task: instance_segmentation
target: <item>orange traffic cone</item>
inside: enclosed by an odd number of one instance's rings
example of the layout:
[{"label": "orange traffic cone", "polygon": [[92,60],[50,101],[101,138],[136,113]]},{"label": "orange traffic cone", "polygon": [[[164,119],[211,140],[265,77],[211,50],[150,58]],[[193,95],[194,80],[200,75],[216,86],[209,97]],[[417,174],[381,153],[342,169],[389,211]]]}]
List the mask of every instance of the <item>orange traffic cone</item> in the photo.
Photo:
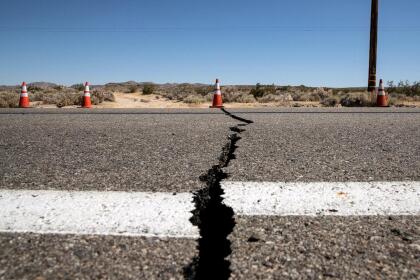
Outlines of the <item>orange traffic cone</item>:
[{"label": "orange traffic cone", "polygon": [[380,107],[386,107],[388,106],[388,102],[387,97],[385,93],[385,90],[383,85],[383,81],[381,78],[379,85],[377,99],[377,106]]},{"label": "orange traffic cone", "polygon": [[28,95],[26,82],[23,82],[21,87],[21,91],[19,103],[19,107],[22,108],[28,108],[30,107],[29,103],[29,99]]},{"label": "orange traffic cone", "polygon": [[211,108],[222,108],[224,107],[223,104],[221,92],[220,86],[219,79],[216,79],[216,90],[213,97],[213,101],[212,106],[209,107]]},{"label": "orange traffic cone", "polygon": [[90,93],[89,84],[87,81],[85,84],[85,88],[84,92],[83,99],[82,107],[85,108],[91,108],[91,97]]}]

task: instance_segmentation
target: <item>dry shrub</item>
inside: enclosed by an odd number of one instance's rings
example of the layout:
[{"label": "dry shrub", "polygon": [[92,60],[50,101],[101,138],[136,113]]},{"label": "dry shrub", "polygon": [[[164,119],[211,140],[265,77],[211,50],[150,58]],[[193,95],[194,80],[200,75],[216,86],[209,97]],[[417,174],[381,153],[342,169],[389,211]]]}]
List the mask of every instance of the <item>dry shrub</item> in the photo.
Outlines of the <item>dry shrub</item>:
[{"label": "dry shrub", "polygon": [[256,88],[251,89],[249,93],[250,94],[254,96],[256,98],[260,98],[266,95],[275,95],[277,90],[275,85],[274,84],[270,85],[262,85],[259,83],[257,83],[255,87]]},{"label": "dry shrub", "polygon": [[208,94],[204,96],[205,101],[210,102],[212,102],[214,94],[212,93],[208,93]]},{"label": "dry shrub", "polygon": [[61,92],[55,94],[55,100],[48,104],[56,104],[58,108],[59,107],[70,106],[82,104],[79,98],[79,95],[75,92],[72,93],[68,92]]},{"label": "dry shrub", "polygon": [[213,87],[205,85],[201,85],[189,84],[183,83],[185,84],[174,84],[170,85],[160,86],[158,95],[159,94],[168,99],[171,100],[183,101],[190,96],[199,96],[205,97],[205,100],[209,100],[208,96],[211,95],[214,91]]},{"label": "dry shrub", "polygon": [[259,103],[272,103],[285,102],[290,101],[288,95],[279,95],[269,94],[257,99]]},{"label": "dry shrub", "polygon": [[230,90],[223,93],[222,97],[224,102],[227,103],[252,103],[257,102],[254,96],[248,93],[239,91]]},{"label": "dry shrub", "polygon": [[252,95],[246,94],[242,94],[237,100],[238,103],[255,103],[256,101],[255,97]]},{"label": "dry shrub", "polygon": [[325,106],[328,107],[334,107],[340,104],[340,98],[337,96],[333,96],[329,97],[322,99],[320,103]]},{"label": "dry shrub", "polygon": [[19,103],[19,94],[14,92],[0,92],[0,108],[14,108],[18,107]]},{"label": "dry shrub", "polygon": [[170,100],[174,100],[181,101],[185,98],[190,95],[194,95],[194,91],[191,85],[185,84],[181,84],[179,85],[175,85],[164,89],[161,94],[164,97]]},{"label": "dry shrub", "polygon": [[388,95],[393,99],[399,102],[416,102],[420,101],[420,96],[408,96],[404,94],[398,94],[392,93]]},{"label": "dry shrub", "polygon": [[104,92],[104,101],[113,102],[117,101],[116,100],[115,96],[114,94],[110,92],[106,92],[105,94]]},{"label": "dry shrub", "polygon": [[139,87],[136,85],[130,85],[129,87],[128,85],[128,89],[124,92],[127,93],[137,93],[139,91]]},{"label": "dry shrub", "polygon": [[[29,92],[29,98],[31,102],[38,101],[42,102],[44,104],[54,104],[58,107],[70,106],[77,105],[82,105],[83,93],[73,88],[69,88],[61,86],[57,86],[55,87],[44,88],[34,87],[34,92]],[[91,98],[92,104],[97,105],[105,101],[115,101],[115,97],[113,93],[102,90],[93,90],[91,93]],[[19,100],[19,94],[16,94],[16,99]]]},{"label": "dry shrub", "polygon": [[207,101],[205,97],[201,96],[194,95],[190,95],[183,99],[183,103],[184,102],[188,104],[201,104],[206,102]]},{"label": "dry shrub", "polygon": [[81,95],[73,89],[68,88],[62,91],[56,91],[52,89],[45,89],[42,91],[29,92],[29,97],[31,101],[40,101],[44,104],[54,104],[60,107],[66,106],[77,105],[81,103],[79,96]]},{"label": "dry shrub", "polygon": [[238,102],[238,99],[243,95],[239,92],[229,91],[225,91],[227,92],[223,92],[222,97],[224,102],[227,103]]},{"label": "dry shrub", "polygon": [[92,103],[92,104],[97,105],[105,101],[115,102],[115,98],[114,93],[103,90],[93,90],[91,95]]},{"label": "dry shrub", "polygon": [[369,95],[367,92],[353,92],[347,94],[343,97],[341,99],[340,104],[345,107],[362,107],[371,106]]},{"label": "dry shrub", "polygon": [[396,94],[400,94],[408,96],[420,96],[420,81],[414,82],[412,84],[408,81],[401,81],[396,85],[395,86],[393,81],[389,81],[391,82],[388,82],[388,86],[387,90],[389,93]]},{"label": "dry shrub", "polygon": [[297,92],[292,92],[291,94],[293,101],[310,101],[310,93],[306,92],[296,91]]},{"label": "dry shrub", "polygon": [[[134,93],[139,91],[140,89],[140,84],[134,81],[127,81],[129,82],[117,83],[108,83],[103,86],[100,87],[102,90],[114,93],[114,92],[129,93]],[[83,91],[83,89],[80,90]]]},{"label": "dry shrub", "polygon": [[312,92],[307,92],[298,91],[291,93],[291,95],[293,99],[293,101],[306,101],[304,102],[310,101],[314,102],[319,101],[328,97],[330,94],[327,92],[316,90]]}]

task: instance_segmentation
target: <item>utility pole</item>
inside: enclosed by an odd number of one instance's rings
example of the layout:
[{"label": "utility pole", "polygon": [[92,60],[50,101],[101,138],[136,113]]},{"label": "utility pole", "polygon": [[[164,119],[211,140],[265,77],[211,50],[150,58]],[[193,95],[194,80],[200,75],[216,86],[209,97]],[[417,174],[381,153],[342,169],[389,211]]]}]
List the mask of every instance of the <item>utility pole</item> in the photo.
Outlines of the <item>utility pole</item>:
[{"label": "utility pole", "polygon": [[368,92],[373,93],[376,88],[376,79],[377,57],[377,52],[378,30],[378,20],[379,0],[372,0],[371,19],[370,42],[369,66],[369,68]]}]

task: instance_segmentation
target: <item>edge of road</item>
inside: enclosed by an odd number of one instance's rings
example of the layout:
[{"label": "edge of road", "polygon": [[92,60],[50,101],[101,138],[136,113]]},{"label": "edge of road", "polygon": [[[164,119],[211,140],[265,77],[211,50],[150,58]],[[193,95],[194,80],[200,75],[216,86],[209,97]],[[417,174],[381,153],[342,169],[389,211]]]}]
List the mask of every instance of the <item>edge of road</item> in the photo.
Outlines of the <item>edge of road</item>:
[{"label": "edge of road", "polygon": [[[63,109],[57,108],[0,108],[0,115],[17,114],[101,114],[183,114],[225,114],[223,111],[206,108],[186,108],[182,109],[174,108],[144,109],[146,108],[128,109],[120,109],[116,108],[112,109],[104,109],[96,108],[92,109],[72,108]],[[364,107],[354,107],[350,108],[346,107],[336,108],[287,108],[281,107],[271,108],[227,108],[231,113],[238,114],[244,114],[248,113],[259,114],[274,114],[281,113],[290,114],[311,113],[318,114],[316,113],[341,114],[396,114],[420,114],[420,108],[398,108],[394,107],[388,108]]]}]

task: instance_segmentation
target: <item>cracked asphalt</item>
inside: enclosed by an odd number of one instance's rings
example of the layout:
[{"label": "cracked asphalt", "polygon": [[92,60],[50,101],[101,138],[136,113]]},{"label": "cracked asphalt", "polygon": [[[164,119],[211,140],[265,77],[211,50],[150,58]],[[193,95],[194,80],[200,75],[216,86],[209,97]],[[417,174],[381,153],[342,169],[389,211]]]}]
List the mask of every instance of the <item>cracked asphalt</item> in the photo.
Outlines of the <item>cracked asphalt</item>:
[{"label": "cracked asphalt", "polygon": [[[0,114],[0,188],[14,189],[107,190],[165,192],[189,192],[201,189],[205,186],[198,178],[218,162],[218,158],[230,132],[229,128],[240,123],[217,110],[39,110],[2,110]],[[237,116],[254,121],[240,136],[234,158],[225,170],[230,176],[227,181],[420,181],[420,109],[358,109],[287,109],[227,110]],[[420,220],[419,216],[407,217],[235,217],[236,224],[233,233],[228,237],[232,242],[231,279],[416,279],[420,273]],[[0,279],[183,279],[183,269],[197,253],[195,239],[176,239],[24,234],[1,233],[0,238]]]},{"label": "cracked asphalt", "polygon": [[[217,110],[42,110],[0,110],[0,188],[9,189],[98,190],[164,192],[192,192],[202,188],[206,185],[198,178],[217,162],[222,148],[228,140],[229,127],[237,124]],[[183,268],[189,264],[197,253],[195,239],[126,238],[120,237],[20,234],[0,233],[0,279],[183,279]]]},{"label": "cracked asphalt", "polygon": [[[255,121],[241,135],[235,159],[226,170],[231,176],[226,180],[235,181],[343,182],[350,181],[420,181],[420,110],[370,109],[358,109],[309,109],[291,110],[285,109],[257,111],[230,111],[237,115]],[[420,216],[400,217],[235,217],[236,225],[229,238],[232,242],[232,253],[230,257],[233,279],[418,279],[420,272]]]}]

